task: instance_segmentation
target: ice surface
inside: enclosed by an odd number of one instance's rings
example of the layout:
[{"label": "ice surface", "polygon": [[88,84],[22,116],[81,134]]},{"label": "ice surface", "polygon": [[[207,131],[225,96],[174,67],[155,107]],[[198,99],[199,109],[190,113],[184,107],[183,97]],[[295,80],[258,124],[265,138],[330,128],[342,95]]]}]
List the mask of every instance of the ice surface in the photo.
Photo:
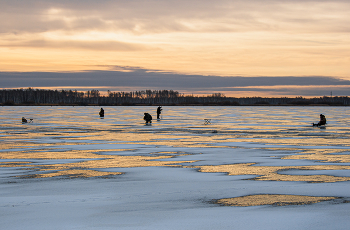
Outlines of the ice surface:
[{"label": "ice surface", "polygon": [[[318,166],[319,170],[301,170],[291,169],[277,172],[282,175],[328,176],[350,178],[349,162],[333,162],[317,160],[326,155],[336,155],[346,160],[349,153],[350,120],[347,107],[163,107],[162,119],[153,121],[152,125],[145,127],[142,117],[144,112],[150,112],[154,118],[157,107],[104,107],[105,119],[99,119],[99,107],[1,107],[0,122],[0,229],[46,230],[50,229],[258,229],[348,229],[350,222],[350,181],[323,183],[310,183],[302,181],[260,181],[255,179],[258,175],[250,175],[244,171],[237,175],[229,175],[225,172],[200,172],[198,167],[252,163],[256,166],[273,167]],[[249,196],[247,195],[273,194],[323,197],[332,196],[338,199],[307,205],[290,205],[282,206],[270,205],[243,207],[222,206],[214,202],[218,199]],[[77,169],[122,174],[118,175],[84,177],[75,173]],[[320,113],[325,114],[329,123],[324,130],[312,127],[310,123],[317,122]],[[24,124],[20,122],[22,116],[34,119],[34,123]],[[54,172],[56,176],[44,178],[37,176]],[[298,158],[312,153],[314,160]],[[123,168],[114,163],[125,160]],[[211,124],[205,126],[204,119],[211,119]],[[139,162],[139,167],[129,166],[135,161]],[[326,166],[343,167],[330,170]],[[283,159],[291,155],[294,159]]]}]

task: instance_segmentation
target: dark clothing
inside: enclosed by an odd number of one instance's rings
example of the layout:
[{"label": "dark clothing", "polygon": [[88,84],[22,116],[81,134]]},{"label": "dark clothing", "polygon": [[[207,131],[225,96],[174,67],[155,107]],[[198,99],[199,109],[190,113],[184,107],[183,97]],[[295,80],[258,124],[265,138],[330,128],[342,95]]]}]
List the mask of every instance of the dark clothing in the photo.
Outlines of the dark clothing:
[{"label": "dark clothing", "polygon": [[319,125],[325,125],[326,123],[326,119],[324,115],[322,115],[321,117],[320,115],[320,120],[318,124]]},{"label": "dark clothing", "polygon": [[100,117],[104,117],[104,109],[102,107],[99,113]]},{"label": "dark clothing", "polygon": [[157,119],[160,119],[160,115],[162,110],[162,108],[160,105],[157,109]]},{"label": "dark clothing", "polygon": [[313,123],[313,126],[318,126],[325,125],[327,121],[326,120],[325,116],[322,114],[320,114],[320,121],[316,124]]},{"label": "dark clothing", "polygon": [[152,116],[148,113],[144,113],[144,119],[146,122],[147,123],[152,123]]}]

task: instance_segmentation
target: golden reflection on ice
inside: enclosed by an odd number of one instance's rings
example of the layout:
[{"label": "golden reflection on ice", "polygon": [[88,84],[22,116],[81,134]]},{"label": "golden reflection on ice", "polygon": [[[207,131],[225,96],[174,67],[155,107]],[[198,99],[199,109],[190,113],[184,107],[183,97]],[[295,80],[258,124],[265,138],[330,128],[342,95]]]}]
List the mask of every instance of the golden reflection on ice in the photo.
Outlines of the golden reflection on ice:
[{"label": "golden reflection on ice", "polygon": [[[323,162],[328,162],[345,163],[349,163],[350,161],[350,155],[349,155],[347,150],[343,150],[325,149],[316,149],[312,150],[308,150],[303,152],[303,154],[299,155],[291,155],[283,157],[282,159],[295,159],[311,160]],[[343,153],[341,154],[334,154],[336,153]]]},{"label": "golden reflection on ice", "polygon": [[[161,166],[178,167],[185,163],[191,163],[194,161],[176,161],[170,160],[166,161],[163,159],[170,159],[174,157],[174,155],[168,156],[131,156],[109,155],[97,154],[95,150],[82,150],[60,151],[32,151],[28,152],[24,151],[12,152],[2,152],[0,159],[15,159],[48,160],[78,160],[78,162],[57,163],[35,164],[32,162],[1,162],[0,167],[25,167],[25,168],[38,171],[35,175],[30,175],[31,178],[37,178],[61,176],[76,177],[86,177],[105,176],[122,174],[122,172],[103,172],[98,169],[120,168],[141,167]],[[111,152],[121,150],[109,150]],[[108,150],[103,150],[102,152],[108,152]]]},{"label": "golden reflection on ice", "polygon": [[63,170],[73,168],[96,169],[107,168],[105,169],[112,168],[124,168],[139,167],[162,166],[180,166],[177,164],[186,163],[190,163],[194,161],[157,161],[159,160],[172,158],[172,156],[158,156],[154,157],[146,156],[109,156],[105,155],[105,156],[101,155],[101,157],[109,157],[105,159],[88,160],[75,163],[58,164],[50,165],[46,165],[45,168],[49,170]]},{"label": "golden reflection on ice", "polygon": [[110,135],[104,136],[104,138],[113,139],[113,141],[121,141],[127,144],[133,144],[138,143],[136,144],[152,145],[156,144],[157,145],[169,146],[178,147],[210,147],[211,144],[219,141],[213,141],[213,137],[200,135],[199,136],[193,135],[188,135],[180,134],[176,135],[168,133],[163,133],[159,134],[153,133],[113,133]]},{"label": "golden reflection on ice", "polygon": [[229,175],[255,175],[254,180],[268,181],[294,181],[317,182],[319,183],[324,182],[329,182],[350,181],[350,177],[341,177],[325,175],[295,175],[279,174],[280,171],[293,170],[291,169],[298,170],[350,170],[350,166],[330,165],[296,166],[255,166],[255,163],[245,163],[243,164],[217,165],[215,166],[196,166],[193,168],[199,168],[199,172],[209,172],[213,173],[216,172],[221,172],[226,173]]},{"label": "golden reflection on ice", "polygon": [[30,164],[32,162],[17,162],[13,161],[11,162],[0,162],[0,167],[22,167],[26,165],[26,164]]},{"label": "golden reflection on ice", "polygon": [[65,170],[48,173],[36,174],[29,176],[32,178],[46,178],[51,177],[66,176],[70,178],[79,178],[98,177],[105,177],[115,175],[119,175],[124,173],[120,172],[105,172],[93,170],[81,170],[72,169],[68,170]]},{"label": "golden reflection on ice", "polygon": [[260,195],[252,195],[240,197],[220,199],[216,201],[216,203],[227,206],[242,206],[244,207],[249,206],[272,205],[280,206],[291,205],[302,205],[315,203],[337,199],[337,197],[317,197],[311,196],[289,195],[281,195],[265,194]]},{"label": "golden reflection on ice", "polygon": [[[271,150],[271,156],[276,154],[272,151],[289,152],[283,156],[274,158],[280,160],[296,160],[296,165],[300,160],[309,161],[313,165],[315,161],[329,163],[350,163],[350,155],[346,149],[350,146],[349,129],[346,124],[348,117],[344,115],[343,120],[337,124],[335,118],[339,114],[333,114],[333,120],[329,118],[330,126],[323,130],[313,127],[307,127],[312,123],[304,124],[313,109],[304,108],[248,107],[168,107],[164,111],[165,120],[154,121],[151,126],[144,126],[142,118],[144,112],[156,108],[146,107],[108,107],[105,119],[98,119],[99,108],[89,107],[13,107],[3,109],[3,115],[0,119],[2,123],[0,139],[1,148],[0,159],[7,161],[0,163],[0,167],[20,167],[36,170],[36,177],[53,177],[57,176],[82,177],[117,175],[121,172],[100,172],[115,168],[161,166],[170,166],[199,168],[200,172],[225,172],[229,175],[254,175],[256,180],[324,182],[349,181],[349,177],[340,177],[328,175],[288,175],[288,170],[322,170],[349,170],[350,166],[332,165],[288,166],[274,166],[258,166],[259,160],[255,163],[221,165],[213,166],[180,166],[194,161],[174,161],[173,157],[190,155],[191,148],[202,148],[206,151],[211,152],[224,148],[232,150],[232,156],[236,156],[234,150],[238,148],[260,151]],[[149,156],[137,156],[137,151],[129,156],[121,156],[123,151],[130,153],[134,149],[118,149],[117,144],[134,146],[139,145],[145,146],[145,151],[150,147]],[[19,119],[15,122],[10,119],[13,115],[24,113],[34,118],[34,123],[28,124],[21,124]],[[153,146],[159,146],[189,148],[184,152],[170,151],[156,151]],[[211,124],[203,125],[204,118],[211,118]],[[247,157],[247,162],[255,162]],[[99,143],[106,146],[96,147]],[[331,108],[328,113],[333,113]]]},{"label": "golden reflection on ice", "polygon": [[[279,145],[286,146],[320,146],[337,145],[341,145],[350,147],[350,141],[345,139],[333,139],[330,137],[316,137],[318,138],[313,137],[303,138],[299,137],[291,136],[293,138],[287,138],[290,137],[288,135],[284,136],[282,135],[273,137],[271,134],[264,138],[255,136],[253,139],[246,140],[244,141],[251,142],[263,143],[267,145],[271,144],[279,146]],[[282,138],[285,137],[286,139]]]},{"label": "golden reflection on ice", "polygon": [[[43,149],[38,150],[16,151],[10,151],[1,153],[0,159],[83,159],[90,158],[88,159],[100,158],[104,156],[96,153],[110,152],[114,152],[125,151],[122,149],[118,149],[90,150],[67,150],[57,151],[57,149],[53,150],[48,148],[47,150]],[[110,157],[109,154],[108,157]]]}]

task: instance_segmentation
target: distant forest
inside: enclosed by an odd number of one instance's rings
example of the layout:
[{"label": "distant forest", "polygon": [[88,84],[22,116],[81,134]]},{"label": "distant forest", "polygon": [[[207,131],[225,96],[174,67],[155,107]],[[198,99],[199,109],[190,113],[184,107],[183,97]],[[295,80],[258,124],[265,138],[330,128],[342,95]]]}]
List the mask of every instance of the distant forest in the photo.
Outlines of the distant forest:
[{"label": "distant forest", "polygon": [[323,105],[346,106],[350,106],[350,100],[349,96],[335,97],[303,98],[304,97],[289,98],[285,97],[279,98],[245,97],[240,98],[228,97],[220,93],[216,93],[206,96],[185,95],[173,90],[151,90],[128,92],[114,92],[108,91],[108,96],[100,95],[99,90],[94,90],[83,92],[68,90],[52,90],[27,88],[29,89],[14,89],[0,90],[0,102],[2,106],[31,105],[73,105],[82,106],[97,105],[102,106],[106,105],[115,106],[159,105],[209,105],[231,106],[264,105]]}]

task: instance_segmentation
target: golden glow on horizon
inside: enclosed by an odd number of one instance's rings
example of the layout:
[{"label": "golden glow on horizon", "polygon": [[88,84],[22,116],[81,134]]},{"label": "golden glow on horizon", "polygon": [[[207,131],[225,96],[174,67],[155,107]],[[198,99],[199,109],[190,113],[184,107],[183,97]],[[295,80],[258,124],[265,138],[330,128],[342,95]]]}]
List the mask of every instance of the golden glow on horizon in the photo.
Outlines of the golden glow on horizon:
[{"label": "golden glow on horizon", "polygon": [[321,37],[327,41],[331,39],[336,41],[331,45],[320,45],[316,42],[311,43],[307,40],[318,40],[319,34],[311,35],[306,34],[286,36],[280,33],[259,32],[235,34],[219,33],[210,34],[196,33],[163,34],[147,35],[130,35],[109,32],[105,33],[92,31],[85,33],[73,33],[69,34],[48,32],[41,35],[39,40],[33,40],[34,34],[16,41],[11,41],[11,36],[5,42],[6,46],[0,48],[3,55],[0,57],[1,71],[60,71],[109,70],[111,66],[117,65],[122,66],[131,66],[189,74],[197,74],[227,76],[305,76],[309,75],[334,76],[350,79],[348,66],[350,45],[344,45],[347,34]]},{"label": "golden glow on horizon", "polygon": [[[255,98],[256,97],[293,97],[293,95],[287,93],[284,95],[279,92],[274,93],[273,90],[279,90],[283,89],[287,92],[290,90],[304,89],[308,90],[315,89],[322,89],[331,87],[341,89],[346,89],[349,87],[346,85],[342,86],[336,85],[315,85],[317,86],[309,85],[305,86],[293,85],[279,85],[277,86],[247,86],[231,87],[227,87],[227,91],[220,91],[224,96],[229,97],[252,97],[253,94]],[[85,92],[91,90],[99,90],[101,96],[108,96],[108,91],[113,92],[128,92],[144,90],[137,87],[124,87],[102,86],[57,86],[55,87],[35,87],[35,89],[58,90],[71,90],[81,92]],[[181,90],[175,90],[184,95],[206,96],[211,95],[216,92],[215,90],[210,92],[202,91],[196,91],[195,95],[192,91],[191,91]],[[302,96],[305,98],[313,98],[316,96]],[[330,96],[331,90],[330,90],[327,95],[321,95],[324,96]],[[258,92],[256,89],[263,90]],[[157,90],[156,88],[152,90]]]},{"label": "golden glow on horizon", "polygon": [[[200,8],[191,0],[181,5],[170,0],[165,4],[145,3],[141,1],[130,2],[71,4],[64,7],[53,3],[30,5],[17,6],[18,9],[25,10],[26,14],[12,13],[4,10],[7,24],[0,24],[4,29],[0,35],[0,71],[7,72],[42,72],[46,71],[55,72],[98,70],[111,70],[115,66],[127,66],[185,74],[228,76],[329,76],[350,80],[350,64],[349,16],[350,4],[340,1],[324,1],[317,3],[288,1],[263,3],[246,1],[240,2],[222,0],[216,3],[205,2]],[[224,93],[230,96],[251,96],[253,92],[254,96],[273,96],[273,92],[252,91],[243,90],[239,92]]]}]

